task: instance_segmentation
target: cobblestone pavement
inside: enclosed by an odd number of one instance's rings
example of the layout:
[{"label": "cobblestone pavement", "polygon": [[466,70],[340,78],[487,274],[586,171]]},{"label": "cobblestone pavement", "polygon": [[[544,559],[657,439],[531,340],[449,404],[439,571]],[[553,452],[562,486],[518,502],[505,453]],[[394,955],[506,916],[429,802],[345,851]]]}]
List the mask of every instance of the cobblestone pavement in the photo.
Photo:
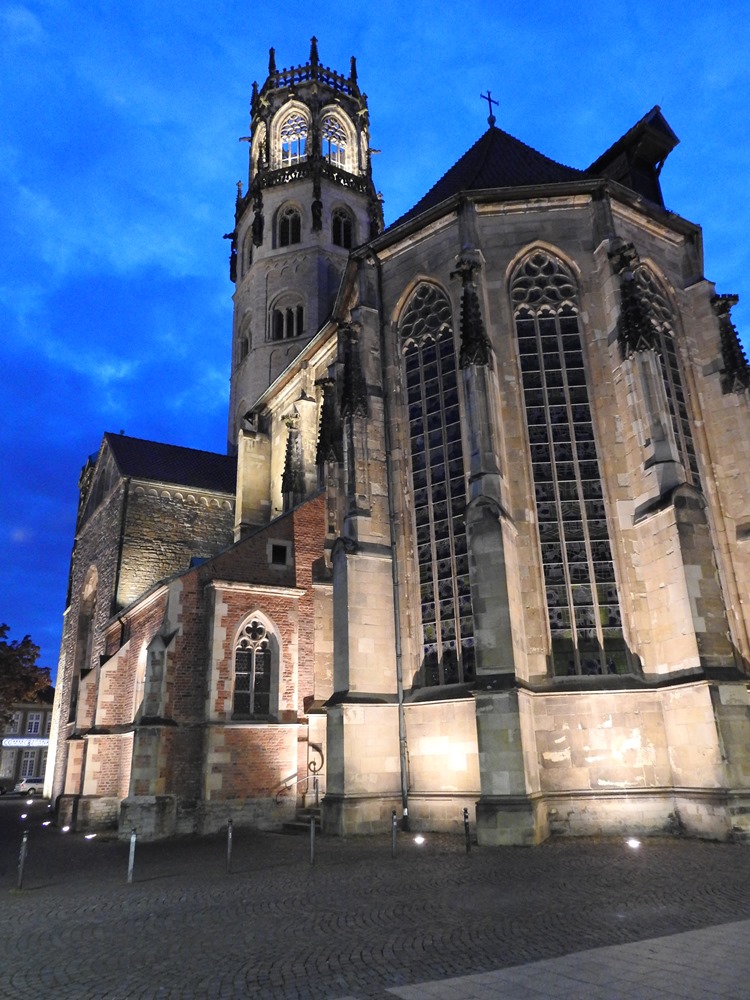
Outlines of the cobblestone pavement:
[{"label": "cobblestone pavement", "polygon": [[[619,840],[559,841],[533,848],[476,848],[466,855],[463,837],[429,836],[420,848],[409,835],[400,834],[395,860],[389,838],[317,838],[315,864],[311,866],[309,838],[234,830],[231,874],[226,871],[226,836],[137,844],[133,884],[126,884],[129,844],[98,837],[92,841],[42,825],[47,809],[4,797],[0,809],[0,997],[19,999],[241,998],[300,1000],[459,998],[484,997],[583,1000],[720,997],[746,1000],[750,992],[750,964],[746,946],[750,917],[750,846],[648,839],[635,851]],[[30,829],[22,890],[16,888],[22,828]]]}]

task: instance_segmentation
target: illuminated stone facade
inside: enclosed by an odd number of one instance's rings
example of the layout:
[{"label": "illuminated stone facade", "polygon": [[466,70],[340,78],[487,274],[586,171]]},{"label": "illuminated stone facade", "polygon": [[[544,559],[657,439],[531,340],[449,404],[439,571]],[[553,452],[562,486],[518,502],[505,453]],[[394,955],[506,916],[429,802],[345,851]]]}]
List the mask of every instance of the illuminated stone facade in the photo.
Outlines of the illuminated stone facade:
[{"label": "illuminated stone facade", "polygon": [[700,229],[664,208],[658,174],[677,140],[657,107],[584,171],[558,165],[490,124],[488,130],[410,212],[385,230],[370,173],[367,107],[353,65],[347,78],[321,66],[314,42],[308,64],[279,72],[272,53],[267,82],[253,91],[249,187],[238,195],[231,261],[235,307],[229,423],[230,453],[207,472],[203,459],[133,445],[129,475],[123,442],[106,438],[98,460],[85,470],[53,732],[59,750],[49,786],[79,823],[115,822],[153,835],[217,829],[228,820],[274,828],[319,799],[325,831],[359,833],[388,830],[393,810],[414,829],[457,829],[467,808],[481,843],[536,843],[551,835],[677,832],[716,838],[748,839],[750,703],[750,370],[730,319],[733,296],[719,296],[703,274]]}]

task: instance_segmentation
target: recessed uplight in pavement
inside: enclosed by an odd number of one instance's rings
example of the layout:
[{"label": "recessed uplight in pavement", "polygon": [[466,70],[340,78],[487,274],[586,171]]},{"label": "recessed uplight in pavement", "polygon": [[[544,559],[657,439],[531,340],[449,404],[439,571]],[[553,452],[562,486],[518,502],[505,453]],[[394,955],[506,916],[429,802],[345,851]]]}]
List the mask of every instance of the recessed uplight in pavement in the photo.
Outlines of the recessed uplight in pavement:
[{"label": "recessed uplight in pavement", "polygon": [[641,844],[640,840],[633,838],[629,838],[626,842],[627,846],[634,850],[640,848]]},{"label": "recessed uplight in pavement", "polygon": [[96,837],[96,833],[90,833],[85,835],[85,839],[87,840],[91,840],[95,838]]},{"label": "recessed uplight in pavement", "polygon": [[425,839],[422,835],[418,835],[414,837],[414,843],[419,846],[423,845],[425,843]]},{"label": "recessed uplight in pavement", "polygon": [[65,825],[61,828],[61,832],[65,833],[69,832],[70,828],[70,826],[69,825]]}]

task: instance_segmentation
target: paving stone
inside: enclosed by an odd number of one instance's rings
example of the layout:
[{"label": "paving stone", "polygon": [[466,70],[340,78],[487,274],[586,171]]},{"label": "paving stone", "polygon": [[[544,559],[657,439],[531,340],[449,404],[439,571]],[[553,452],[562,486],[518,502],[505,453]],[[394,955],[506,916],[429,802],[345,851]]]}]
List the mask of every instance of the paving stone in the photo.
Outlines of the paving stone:
[{"label": "paving stone", "polygon": [[137,845],[134,884],[126,883],[129,844],[99,837],[91,841],[40,824],[45,812],[42,802],[31,807],[29,850],[22,891],[15,890],[21,830],[19,803],[0,801],[0,996],[31,1000],[50,994],[59,1000],[155,1000],[256,997],[260,1000],[393,1000],[495,998],[502,1000],[595,1000],[709,997],[746,1000],[750,969],[745,944],[750,926],[750,850],[744,845],[649,839],[636,855],[614,840],[552,842],[536,848],[475,848],[466,856],[462,835],[428,837],[423,849],[401,834],[396,859],[390,856],[390,838],[318,838],[315,867],[310,867],[308,840],[234,829],[232,873],[226,873],[225,839],[221,836]]}]

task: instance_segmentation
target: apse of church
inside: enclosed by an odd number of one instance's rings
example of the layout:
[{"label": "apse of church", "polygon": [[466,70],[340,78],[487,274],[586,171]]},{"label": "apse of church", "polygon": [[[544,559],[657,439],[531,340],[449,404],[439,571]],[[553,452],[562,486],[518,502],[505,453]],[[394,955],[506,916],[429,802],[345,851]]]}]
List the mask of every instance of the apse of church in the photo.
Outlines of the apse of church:
[{"label": "apse of church", "polygon": [[78,827],[114,824],[152,836],[219,830],[227,821],[266,828],[317,815],[329,834],[388,830],[393,810],[411,830],[458,830],[467,808],[481,844],[535,844],[549,836],[680,832],[717,839],[747,839],[750,487],[750,370],[730,315],[737,296],[720,294],[703,274],[700,228],[665,208],[659,177],[678,140],[656,107],[584,170],[560,165],[488,122],[488,128],[409,212],[386,228],[372,175],[369,110],[352,59],[347,76],[322,65],[314,39],[307,64],[279,70],[271,49],[267,80],[252,89],[248,184],[238,186],[229,265],[234,288],[228,456],[109,435],[84,470],[59,677],[49,788]]}]

